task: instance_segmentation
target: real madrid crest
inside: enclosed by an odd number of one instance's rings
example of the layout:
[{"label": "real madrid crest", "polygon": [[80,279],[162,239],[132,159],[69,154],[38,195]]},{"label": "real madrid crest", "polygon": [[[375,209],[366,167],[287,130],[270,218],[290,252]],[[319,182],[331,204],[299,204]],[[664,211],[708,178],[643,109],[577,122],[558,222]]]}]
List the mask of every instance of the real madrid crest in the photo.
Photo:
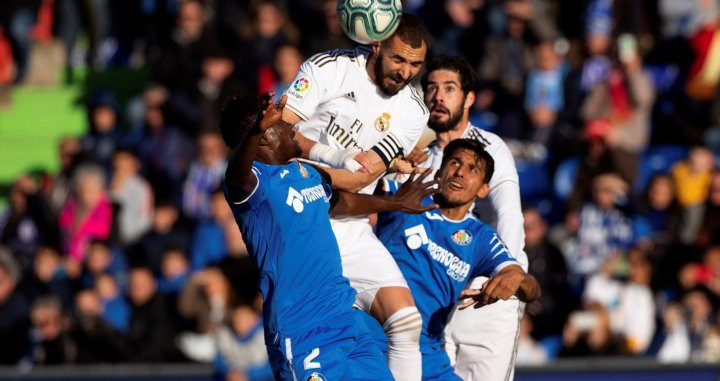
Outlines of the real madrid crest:
[{"label": "real madrid crest", "polygon": [[452,240],[456,243],[462,246],[468,245],[472,240],[472,236],[468,231],[464,229],[460,229],[451,235]]},{"label": "real madrid crest", "polygon": [[379,132],[383,132],[387,131],[390,127],[390,123],[391,115],[388,113],[383,113],[381,116],[376,119],[374,125],[375,127]]}]

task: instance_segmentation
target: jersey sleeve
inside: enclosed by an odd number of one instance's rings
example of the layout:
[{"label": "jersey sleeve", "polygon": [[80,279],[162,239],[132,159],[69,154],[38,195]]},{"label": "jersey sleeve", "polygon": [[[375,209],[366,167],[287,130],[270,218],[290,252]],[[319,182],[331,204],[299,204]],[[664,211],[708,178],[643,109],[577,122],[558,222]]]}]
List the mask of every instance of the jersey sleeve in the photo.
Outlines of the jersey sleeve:
[{"label": "jersey sleeve", "polygon": [[398,155],[406,155],[410,153],[420,139],[427,124],[429,116],[429,112],[422,99],[414,88],[408,87],[409,98],[404,108],[405,112],[396,119],[391,116],[389,120],[390,124],[390,130],[384,138],[374,146],[371,149],[377,153],[382,159],[386,166]]},{"label": "jersey sleeve", "polygon": [[319,105],[332,97],[333,90],[337,83],[337,60],[332,59],[333,56],[339,54],[336,50],[332,52],[319,53],[304,62],[295,78],[286,91],[287,99],[286,107],[299,116],[302,120],[307,121],[312,116]]},{"label": "jersey sleeve", "polygon": [[523,251],[525,238],[518,175],[514,159],[510,150],[501,138],[487,134],[483,138],[482,133],[478,133],[478,139],[488,143],[488,151],[495,161],[495,170],[490,183],[490,192],[488,197],[497,216],[497,232],[506,244],[512,257],[518,259],[523,269],[527,270],[528,265],[526,256]]},{"label": "jersey sleeve", "polygon": [[263,182],[266,178],[257,167],[253,166],[252,169],[252,174],[256,177],[257,181],[255,187],[251,193],[242,200],[236,201],[231,199],[226,184],[224,190],[226,199],[230,204],[232,209],[243,209],[245,208],[254,209],[264,201],[266,197]]},{"label": "jersey sleeve", "polygon": [[482,231],[476,252],[478,256],[472,272],[472,277],[485,276],[493,276],[506,267],[510,265],[518,265],[518,262],[511,256],[507,247],[503,241],[495,231],[488,226]]}]

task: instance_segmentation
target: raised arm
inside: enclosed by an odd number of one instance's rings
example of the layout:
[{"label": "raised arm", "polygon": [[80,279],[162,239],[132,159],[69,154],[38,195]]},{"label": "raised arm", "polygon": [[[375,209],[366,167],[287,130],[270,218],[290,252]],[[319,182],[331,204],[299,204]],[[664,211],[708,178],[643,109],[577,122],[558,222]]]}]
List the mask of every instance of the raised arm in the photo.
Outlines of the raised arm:
[{"label": "raised arm", "polygon": [[468,298],[458,308],[464,309],[474,304],[476,309],[485,305],[493,303],[499,300],[508,300],[511,296],[516,296],[522,301],[528,303],[538,300],[541,295],[540,287],[536,279],[531,275],[527,273],[518,265],[510,265],[505,267],[483,284],[482,289],[466,289],[461,292],[461,299]]},{"label": "raised arm", "polygon": [[[273,93],[265,93],[261,100],[261,104],[256,116],[251,120],[252,126],[232,152],[229,159],[225,175],[225,182],[231,201],[242,201],[251,195],[257,184],[257,178],[252,172],[252,164],[257,154],[257,150],[265,131],[271,126],[279,122],[286,102],[286,96],[282,97],[276,106],[271,102]],[[236,113],[229,110],[224,110],[222,118],[242,118],[242,111]],[[239,120],[224,121],[221,123],[243,123]]]},{"label": "raised arm", "polygon": [[435,204],[423,206],[422,203],[427,195],[435,193],[439,191],[435,186],[437,181],[423,183],[423,179],[432,171],[429,169],[420,175],[414,174],[409,180],[405,182],[395,194],[391,196],[377,196],[358,194],[342,191],[338,191],[337,196],[337,201],[329,213],[335,217],[351,216],[393,211],[400,211],[408,213],[420,213],[439,207]]}]

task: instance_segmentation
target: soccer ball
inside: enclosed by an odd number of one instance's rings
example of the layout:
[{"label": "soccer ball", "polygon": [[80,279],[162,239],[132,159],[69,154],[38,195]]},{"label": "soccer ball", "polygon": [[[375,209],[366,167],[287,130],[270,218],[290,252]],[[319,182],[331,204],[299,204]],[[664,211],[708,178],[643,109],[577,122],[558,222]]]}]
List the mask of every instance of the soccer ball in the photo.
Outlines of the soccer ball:
[{"label": "soccer ball", "polygon": [[402,6],[400,0],[338,0],[338,18],[341,26],[345,34],[353,40],[362,44],[369,44],[374,42],[381,41],[389,37],[396,29],[402,14]]}]

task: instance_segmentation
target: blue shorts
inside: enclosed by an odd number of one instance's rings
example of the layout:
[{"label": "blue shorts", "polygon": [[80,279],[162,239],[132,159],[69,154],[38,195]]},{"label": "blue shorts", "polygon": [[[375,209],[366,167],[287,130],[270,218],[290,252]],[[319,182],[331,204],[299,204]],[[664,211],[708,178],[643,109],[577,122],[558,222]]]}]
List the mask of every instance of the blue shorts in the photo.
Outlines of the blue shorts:
[{"label": "blue shorts", "polygon": [[[355,310],[338,318],[334,318],[332,324],[324,327],[313,327],[303,339],[295,339],[279,336],[273,345],[267,345],[269,358],[276,379],[302,381],[347,380],[393,380],[392,376],[387,365],[386,359],[368,333],[362,316],[365,312]],[[304,348],[297,351],[292,348]]]},{"label": "blue shorts", "polygon": [[431,352],[427,352],[427,348],[423,348],[422,352],[422,380],[425,381],[435,380],[450,381],[463,381],[460,377],[454,373],[454,369],[451,364],[446,351],[441,347],[437,348],[433,348]]}]

